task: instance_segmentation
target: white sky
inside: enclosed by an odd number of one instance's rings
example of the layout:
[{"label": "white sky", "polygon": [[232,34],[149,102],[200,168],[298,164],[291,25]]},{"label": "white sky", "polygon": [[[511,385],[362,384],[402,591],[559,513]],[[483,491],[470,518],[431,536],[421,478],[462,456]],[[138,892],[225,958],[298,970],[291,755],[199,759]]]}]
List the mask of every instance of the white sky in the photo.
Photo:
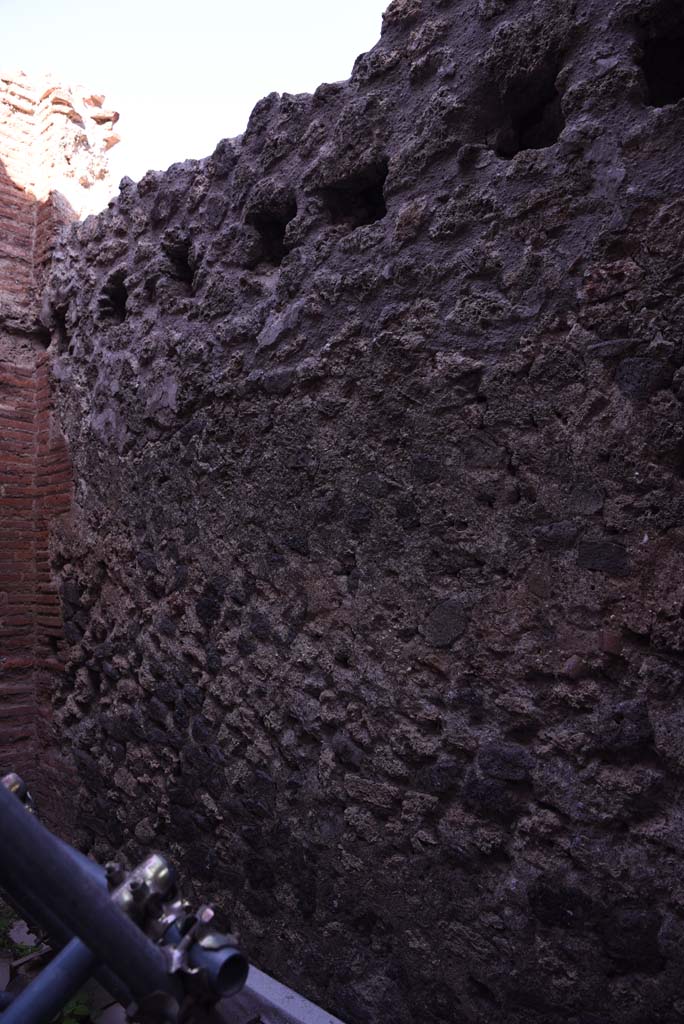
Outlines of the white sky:
[{"label": "white sky", "polygon": [[116,128],[123,141],[111,151],[110,163],[116,183],[125,174],[137,181],[148,168],[163,169],[175,161],[208,155],[221,138],[242,134],[254,104],[268,92],[312,92],[319,84],[348,78],[357,55],[372,48],[380,37],[381,15],[390,0],[164,0],[0,0],[0,69],[52,74],[68,83],[106,94],[105,107],[118,110],[122,117]]}]

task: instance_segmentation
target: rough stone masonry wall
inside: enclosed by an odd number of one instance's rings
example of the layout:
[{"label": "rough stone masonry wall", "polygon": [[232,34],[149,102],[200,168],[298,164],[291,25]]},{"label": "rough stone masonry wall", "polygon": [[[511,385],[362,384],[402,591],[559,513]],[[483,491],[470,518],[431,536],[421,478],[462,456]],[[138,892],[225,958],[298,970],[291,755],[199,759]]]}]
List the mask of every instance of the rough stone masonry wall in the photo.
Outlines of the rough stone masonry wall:
[{"label": "rough stone masonry wall", "polygon": [[321,86],[313,96],[271,95],[258,104],[242,139],[222,142],[211,157],[126,183],[110,210],[73,228],[53,280],[55,374],[76,480],[74,515],[55,542],[71,661],[55,710],[78,764],[81,840],[101,857],[121,846],[132,859],[151,846],[170,850],[199,885],[226,903],[255,961],[353,1023],[652,1024],[684,1019],[684,708],[684,461],[683,394],[684,16],[680,0],[394,0],[385,16],[381,43],[357,61],[350,82]]},{"label": "rough stone masonry wall", "polygon": [[102,110],[102,97],[81,97],[47,82],[39,86],[21,74],[0,76],[0,774],[13,769],[25,776],[40,799],[43,814],[49,818],[62,817],[68,772],[51,735],[51,692],[63,667],[63,631],[58,594],[49,569],[49,522],[69,509],[71,476],[68,455],[52,413],[45,329],[40,320],[40,295],[51,250],[59,230],[98,197],[94,194],[107,186],[103,153],[110,146],[112,114]]}]

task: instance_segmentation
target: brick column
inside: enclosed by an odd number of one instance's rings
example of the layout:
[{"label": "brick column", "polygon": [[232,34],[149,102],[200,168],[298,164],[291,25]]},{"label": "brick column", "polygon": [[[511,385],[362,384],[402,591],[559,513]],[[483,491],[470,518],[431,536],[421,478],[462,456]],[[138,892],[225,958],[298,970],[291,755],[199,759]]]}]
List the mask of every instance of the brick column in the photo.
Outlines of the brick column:
[{"label": "brick column", "polygon": [[104,154],[114,141],[110,128],[118,115],[102,111],[102,96],[77,95],[52,83],[31,84],[25,76],[0,76],[0,773],[13,769],[24,775],[39,799],[43,816],[68,828],[62,795],[68,787],[68,758],[64,758],[52,730],[52,695],[63,666],[64,645],[60,601],[51,573],[49,548],[50,526],[55,517],[68,511],[71,500],[71,471],[67,449],[53,414],[45,330],[39,321],[40,291],[53,244],[64,225],[89,209],[90,202],[101,206],[107,181]]},{"label": "brick column", "polygon": [[36,535],[34,513],[36,487],[35,370],[31,365],[22,366],[3,359],[0,368],[0,771],[13,767],[20,772],[27,772],[34,754],[35,709],[34,666],[34,600],[36,592]]},{"label": "brick column", "polygon": [[72,498],[72,472],[67,448],[53,413],[47,352],[37,356],[34,378],[35,390],[34,420],[35,442],[34,494],[35,580],[34,605],[34,660],[33,675],[36,713],[35,748],[38,753],[38,780],[34,785],[45,817],[68,825],[64,797],[69,788],[70,770],[57,738],[52,733],[52,698],[58,679],[64,668],[64,650],[63,623],[58,592],[51,572],[49,547],[50,525],[54,518],[68,512]]}]

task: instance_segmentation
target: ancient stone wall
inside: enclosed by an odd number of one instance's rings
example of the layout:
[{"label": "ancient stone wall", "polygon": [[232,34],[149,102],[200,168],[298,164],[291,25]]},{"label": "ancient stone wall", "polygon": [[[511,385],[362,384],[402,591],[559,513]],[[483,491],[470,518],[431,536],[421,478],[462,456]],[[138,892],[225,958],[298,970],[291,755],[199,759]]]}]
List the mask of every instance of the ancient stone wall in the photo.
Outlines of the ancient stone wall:
[{"label": "ancient stone wall", "polygon": [[62,669],[64,648],[60,605],[49,565],[49,523],[70,507],[71,475],[67,451],[53,416],[46,349],[49,338],[40,318],[41,293],[51,252],[60,229],[93,204],[98,209],[107,186],[105,153],[112,143],[111,123],[117,116],[102,110],[102,97],[77,94],[49,82],[35,83],[22,74],[0,76],[0,773],[12,769],[25,775],[41,800],[43,815],[53,817],[55,799],[66,791],[66,764],[60,759],[51,731],[52,715],[51,692]]},{"label": "ancient stone wall", "polygon": [[78,766],[81,840],[102,857],[120,846],[134,859],[151,846],[169,849],[202,888],[225,902],[257,963],[355,1024],[428,1022],[494,1024],[669,1024],[684,1016],[683,776],[684,532],[683,326],[684,14],[677,0],[393,0],[377,48],[357,60],[350,82],[321,86],[313,96],[271,95],[258,104],[242,139],[222,142],[208,161],[184,163],[125,187],[109,211],[73,228],[53,278],[54,350],[60,413],[76,473],[73,521],[61,525],[53,565],[60,574],[71,660],[55,710]]}]

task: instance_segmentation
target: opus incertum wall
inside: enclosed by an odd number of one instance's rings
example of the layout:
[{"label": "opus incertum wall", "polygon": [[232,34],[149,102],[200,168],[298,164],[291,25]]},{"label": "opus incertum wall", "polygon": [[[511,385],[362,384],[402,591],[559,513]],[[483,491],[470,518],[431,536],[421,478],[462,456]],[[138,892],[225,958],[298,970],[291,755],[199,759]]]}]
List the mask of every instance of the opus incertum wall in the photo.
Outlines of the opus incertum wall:
[{"label": "opus incertum wall", "polygon": [[68,454],[52,413],[47,353],[48,335],[39,315],[46,266],[58,232],[107,186],[103,153],[112,144],[111,123],[117,116],[102,110],[102,97],[79,97],[47,81],[39,86],[20,74],[0,77],[0,774],[13,769],[25,775],[40,798],[43,813],[55,819],[67,784],[67,766],[59,754],[59,743],[52,733],[52,692],[63,669],[64,647],[60,604],[49,562],[49,526],[70,508],[71,476]]},{"label": "opus incertum wall", "polygon": [[313,96],[271,95],[258,104],[242,139],[220,143],[212,157],[126,183],[109,211],[74,228],[59,254],[51,290],[59,412],[75,468],[73,518],[57,539],[53,564],[60,574],[70,662],[54,708],[78,770],[79,839],[99,854],[163,847],[226,905],[257,963],[352,1023],[625,1024],[677,1021],[684,1016],[684,825],[681,796],[684,762],[684,493],[683,362],[684,10],[678,0],[395,0],[386,13],[381,42],[356,62],[350,82],[321,86]]}]

